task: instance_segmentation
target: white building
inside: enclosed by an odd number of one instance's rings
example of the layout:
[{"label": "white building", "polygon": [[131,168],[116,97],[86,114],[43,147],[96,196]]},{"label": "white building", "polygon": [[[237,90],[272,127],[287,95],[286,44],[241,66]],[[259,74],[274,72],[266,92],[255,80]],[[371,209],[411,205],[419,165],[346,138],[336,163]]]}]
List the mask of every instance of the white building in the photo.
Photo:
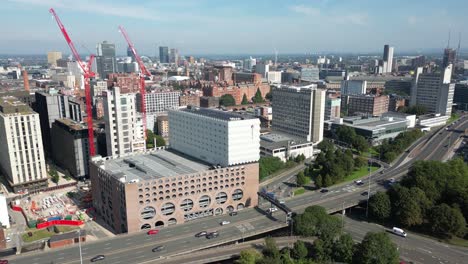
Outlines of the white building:
[{"label": "white building", "polygon": [[0,228],[3,224],[7,229],[11,227],[10,226],[9,216],[7,204],[5,195],[0,195]]},{"label": "white building", "polygon": [[90,84],[91,91],[91,95],[92,97],[101,96],[104,91],[107,91],[108,85],[107,81],[95,81]]},{"label": "white building", "polygon": [[272,106],[273,115],[272,126],[273,130],[285,133],[317,143],[323,140],[323,131],[325,111],[325,105],[326,91],[321,89],[317,89],[317,85],[312,84],[310,85],[301,87],[291,86],[282,86],[272,88],[272,95],[273,99]]},{"label": "white building", "polygon": [[230,112],[226,112],[212,109],[191,107],[177,111],[169,111],[169,129],[170,133],[169,138],[171,148],[191,156],[195,157],[211,164],[218,164],[222,166],[229,166],[259,161],[260,135],[260,123],[259,119]]},{"label": "white building", "polygon": [[311,158],[320,150],[314,151],[313,147],[314,143],[301,139],[293,137],[280,133],[274,132],[269,134],[263,135],[261,136],[260,147],[260,156],[268,156],[277,157],[285,162],[290,158],[294,158],[300,155],[304,155],[306,159]]},{"label": "white building", "polygon": [[341,83],[341,96],[348,95],[355,95],[366,94],[367,85],[367,81],[359,80],[343,80]]},{"label": "white building", "polygon": [[40,127],[39,114],[35,113],[25,104],[17,100],[17,98],[9,96],[0,99],[0,167],[3,174],[15,192],[47,187],[47,176],[41,131]]},{"label": "white building", "polygon": [[67,69],[70,75],[76,76],[75,77],[75,86],[80,89],[84,89],[84,83],[85,85],[83,71],[80,66],[78,62],[74,61],[69,61],[71,62],[67,62]]},{"label": "white building", "polygon": [[416,74],[415,81],[411,91],[411,105],[420,105],[425,107],[429,113],[437,113],[449,116],[451,115],[455,85],[454,83],[451,83],[452,63],[440,73],[422,73],[422,68],[418,68]]},{"label": "white building", "polygon": [[256,59],[255,59],[251,57],[249,59],[245,59],[244,62],[244,66],[243,64],[244,70],[251,71],[254,66],[256,66]]},{"label": "white building", "polygon": [[[179,108],[179,103],[180,91],[158,91],[156,92],[146,93],[145,97],[146,115],[146,121],[147,129],[153,130],[155,121],[158,115],[164,114],[169,110],[175,110]],[[137,110],[140,111],[141,107],[141,96],[137,95]]]},{"label": "white building", "polygon": [[267,81],[271,84],[280,84],[281,82],[281,72],[279,71],[269,71],[267,74]]},{"label": "white building", "polygon": [[140,114],[136,110],[136,95],[131,93],[125,94],[120,94],[120,87],[113,87],[103,93],[104,99],[104,115],[106,131],[107,152],[108,156],[121,155],[121,154],[145,150],[145,144],[142,120]]},{"label": "white building", "polygon": [[270,65],[265,63],[257,63],[255,67],[255,72],[261,74],[262,76],[262,78],[266,78],[269,71],[269,69]]},{"label": "white building", "polygon": [[384,51],[382,63],[382,69],[383,73],[391,73],[392,71],[393,63],[393,59],[394,47],[390,47],[389,45],[384,45]]}]

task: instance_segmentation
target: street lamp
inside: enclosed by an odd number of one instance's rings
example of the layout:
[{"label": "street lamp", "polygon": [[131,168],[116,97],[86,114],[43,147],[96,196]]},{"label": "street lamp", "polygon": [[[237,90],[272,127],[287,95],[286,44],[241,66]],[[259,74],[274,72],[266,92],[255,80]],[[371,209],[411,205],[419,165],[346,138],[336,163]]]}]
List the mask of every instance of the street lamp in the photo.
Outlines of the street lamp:
[{"label": "street lamp", "polygon": [[80,260],[80,264],[83,264],[82,252],[81,243],[81,228],[78,228],[80,229],[76,232],[78,233],[79,245]]}]

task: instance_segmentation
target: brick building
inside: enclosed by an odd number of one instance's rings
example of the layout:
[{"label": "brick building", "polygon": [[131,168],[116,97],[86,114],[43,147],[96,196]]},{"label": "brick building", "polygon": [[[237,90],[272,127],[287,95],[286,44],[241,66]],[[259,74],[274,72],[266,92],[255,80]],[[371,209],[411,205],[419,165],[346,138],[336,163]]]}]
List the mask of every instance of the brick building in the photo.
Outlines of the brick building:
[{"label": "brick building", "polygon": [[117,86],[115,87],[120,87],[120,90],[122,94],[127,93],[138,93],[140,90],[140,77],[135,73],[110,73],[108,76],[108,87]]},{"label": "brick building", "polygon": [[200,106],[200,96],[191,94],[189,95],[181,95],[179,98],[179,105],[182,106],[186,106],[190,105],[195,106]]},{"label": "brick building", "polygon": [[78,237],[80,237],[82,243],[86,241],[86,230],[79,229],[80,235],[78,235],[78,231],[76,232],[71,232],[52,236],[49,240],[49,247],[52,248],[56,248],[76,244],[74,243],[79,243]]},{"label": "brick building", "polygon": [[357,113],[361,113],[366,114],[373,116],[379,116],[388,111],[389,105],[389,96],[361,95],[352,95],[344,97],[345,103],[345,109],[347,109],[348,115],[352,115]]},{"label": "brick building", "polygon": [[270,85],[267,83],[249,83],[233,85],[226,86],[222,86],[217,84],[210,83],[203,87],[203,95],[211,97],[220,97],[224,95],[229,94],[233,96],[237,105],[241,104],[244,93],[248,99],[254,98],[257,89],[260,89],[263,99],[267,93],[270,92]]}]

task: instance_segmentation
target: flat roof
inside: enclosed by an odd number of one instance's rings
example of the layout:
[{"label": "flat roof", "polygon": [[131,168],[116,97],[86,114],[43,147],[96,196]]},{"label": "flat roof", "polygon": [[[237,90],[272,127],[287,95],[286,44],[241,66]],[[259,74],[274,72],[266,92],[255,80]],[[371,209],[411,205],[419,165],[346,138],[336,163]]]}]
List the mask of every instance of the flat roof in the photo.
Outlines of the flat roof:
[{"label": "flat roof", "polygon": [[275,131],[268,134],[262,135],[260,137],[260,146],[267,149],[275,149],[285,147],[289,146],[288,145],[288,141],[290,146],[300,145],[308,143],[313,144],[313,143],[301,138],[295,137],[295,136]]},{"label": "flat roof", "polygon": [[116,158],[104,160],[103,163],[106,171],[119,180],[122,176],[126,176],[126,182],[134,180],[144,181],[149,180],[195,173],[208,170],[211,166],[206,163],[170,149],[162,149],[146,153],[142,153]]},{"label": "flat roof", "polygon": [[219,110],[206,108],[194,107],[190,107],[189,105],[189,107],[181,109],[180,111],[185,112],[187,112],[199,115],[213,118],[222,120],[227,121],[245,120],[256,119],[256,117],[253,117],[237,113]]}]

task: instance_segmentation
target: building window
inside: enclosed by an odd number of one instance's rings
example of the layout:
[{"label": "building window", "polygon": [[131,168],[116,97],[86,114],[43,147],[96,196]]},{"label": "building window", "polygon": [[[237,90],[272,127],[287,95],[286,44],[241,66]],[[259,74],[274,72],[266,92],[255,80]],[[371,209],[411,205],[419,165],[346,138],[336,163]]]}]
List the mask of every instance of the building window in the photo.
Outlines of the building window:
[{"label": "building window", "polygon": [[192,210],[193,206],[194,205],[193,200],[189,199],[184,199],[181,203],[181,205],[180,206],[183,211],[188,211]]},{"label": "building window", "polygon": [[151,219],[155,217],[156,213],[156,209],[150,206],[146,206],[141,212],[141,218],[145,220]]},{"label": "building window", "polygon": [[170,215],[174,213],[175,209],[175,207],[173,203],[166,203],[161,207],[161,211],[162,215]]},{"label": "building window", "polygon": [[241,200],[243,197],[243,191],[239,189],[237,189],[233,192],[232,197],[234,201],[236,201]]},{"label": "building window", "polygon": [[205,208],[209,206],[211,202],[211,198],[207,195],[203,195],[199,200],[199,204],[200,208]]}]

